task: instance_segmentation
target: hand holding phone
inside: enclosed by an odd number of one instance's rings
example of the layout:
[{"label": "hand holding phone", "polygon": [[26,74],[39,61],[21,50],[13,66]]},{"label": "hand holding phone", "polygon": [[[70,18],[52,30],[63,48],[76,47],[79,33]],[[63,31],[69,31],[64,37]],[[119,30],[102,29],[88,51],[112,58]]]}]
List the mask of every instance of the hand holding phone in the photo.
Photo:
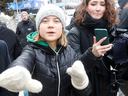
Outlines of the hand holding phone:
[{"label": "hand holding phone", "polygon": [[97,42],[95,35],[93,38],[94,38],[94,43],[92,47],[92,52],[96,57],[100,57],[102,55],[103,56],[106,52],[112,48],[112,44],[108,44],[103,46],[100,44],[105,40],[106,40],[107,37],[105,37],[101,39]]},{"label": "hand holding phone", "polygon": [[105,45],[109,44],[109,38],[107,29],[103,29],[97,28],[94,30],[97,42],[101,39],[105,37],[107,37],[106,40],[104,40],[101,44],[101,45]]}]

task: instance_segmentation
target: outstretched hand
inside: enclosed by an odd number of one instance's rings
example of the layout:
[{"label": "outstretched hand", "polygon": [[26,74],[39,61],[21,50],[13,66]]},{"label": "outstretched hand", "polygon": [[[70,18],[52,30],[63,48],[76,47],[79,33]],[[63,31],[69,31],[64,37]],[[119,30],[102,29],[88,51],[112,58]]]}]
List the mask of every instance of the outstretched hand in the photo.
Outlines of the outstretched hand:
[{"label": "outstretched hand", "polygon": [[84,68],[84,66],[82,62],[80,61],[75,61],[72,66],[73,67],[69,67],[66,72],[71,76],[71,81],[73,86],[77,89],[81,90],[87,87],[89,83],[88,77]]},{"label": "outstretched hand", "polygon": [[33,93],[37,93],[41,91],[43,86],[42,86],[41,82],[40,82],[37,80],[31,78],[31,75],[28,70],[23,67],[17,66],[6,70],[0,74],[0,87],[3,87],[9,90],[10,91],[14,92],[18,92],[23,90],[27,90]]},{"label": "outstretched hand", "polygon": [[101,46],[101,44],[107,37],[102,38],[102,39],[97,42],[96,39],[95,35],[93,38],[94,38],[94,42],[92,50],[92,53],[97,57],[99,57],[104,54],[109,50],[112,48],[112,44],[108,44],[108,45]]}]

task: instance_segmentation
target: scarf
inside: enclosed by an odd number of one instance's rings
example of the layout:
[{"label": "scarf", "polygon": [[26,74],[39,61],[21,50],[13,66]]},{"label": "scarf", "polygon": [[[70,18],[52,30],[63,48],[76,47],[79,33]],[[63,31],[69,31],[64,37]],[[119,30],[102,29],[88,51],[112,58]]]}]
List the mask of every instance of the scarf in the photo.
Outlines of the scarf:
[{"label": "scarf", "polygon": [[86,18],[84,22],[86,27],[99,28],[106,28],[107,29],[108,28],[108,24],[107,20],[100,19],[100,20],[93,19],[88,13],[87,11],[86,16]]},{"label": "scarf", "polygon": [[29,19],[25,20],[22,20],[24,24],[28,24],[29,20]]}]

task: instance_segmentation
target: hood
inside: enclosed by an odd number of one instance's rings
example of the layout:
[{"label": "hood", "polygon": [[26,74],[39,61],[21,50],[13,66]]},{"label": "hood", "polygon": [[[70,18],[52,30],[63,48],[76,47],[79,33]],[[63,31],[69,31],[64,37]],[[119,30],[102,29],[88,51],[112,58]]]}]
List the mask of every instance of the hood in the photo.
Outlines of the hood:
[{"label": "hood", "polygon": [[31,42],[37,44],[45,46],[49,46],[49,44],[48,44],[44,41],[34,42],[34,38],[38,33],[38,31],[34,32],[33,32],[27,35],[27,42]]}]

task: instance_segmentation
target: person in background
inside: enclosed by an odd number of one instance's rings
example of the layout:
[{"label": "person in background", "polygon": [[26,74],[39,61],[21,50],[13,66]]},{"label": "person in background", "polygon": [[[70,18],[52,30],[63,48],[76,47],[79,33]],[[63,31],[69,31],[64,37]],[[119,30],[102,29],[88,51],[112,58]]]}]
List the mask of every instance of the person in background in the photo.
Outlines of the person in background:
[{"label": "person in background", "polygon": [[[118,5],[119,3],[120,8],[122,11],[119,17],[120,21],[120,22],[117,26],[117,28],[126,29],[128,29],[128,0],[118,0]],[[127,75],[128,71],[128,65],[127,63],[126,69],[122,72],[120,73],[123,73],[120,78],[124,81],[120,84],[120,88],[124,95],[127,96],[128,96],[128,90],[127,92],[128,88],[128,84],[127,86],[128,80],[128,73]]]},{"label": "person in background", "polygon": [[[8,66],[11,62],[9,54],[7,45],[5,41],[1,40],[0,41],[0,74],[7,69]],[[0,86],[0,96],[18,96],[18,93],[11,92],[6,89],[5,89]]]},{"label": "person in background", "polygon": [[12,61],[16,59],[21,53],[22,49],[22,47],[15,33],[13,33],[15,32],[10,29],[2,26],[0,26],[0,40],[3,40],[7,43],[10,56],[11,60]]},{"label": "person in background", "polygon": [[118,4],[119,4],[121,10],[122,10],[119,17],[120,21],[120,22],[117,26],[118,28],[127,29],[128,29],[128,22],[127,24],[128,20],[128,0],[118,0]]},{"label": "person in background", "polygon": [[[28,36],[27,34],[27,40],[30,44],[26,45],[23,50],[20,56],[13,62],[11,64],[8,69],[1,74],[0,75],[0,86],[1,86],[15,92],[23,90],[28,90],[29,94],[29,96],[72,96],[71,93],[75,96],[88,96],[91,92],[91,86],[87,75],[83,65],[81,61],[79,59],[76,53],[69,45],[64,32],[65,30],[65,21],[64,14],[62,10],[62,9],[55,5],[49,4],[48,5],[42,6],[38,12],[36,16],[36,25],[37,31],[29,34]],[[32,74],[32,79],[30,74],[30,73]],[[11,79],[10,77],[11,74]],[[11,82],[12,84],[9,83]]]},{"label": "person in background", "polygon": [[65,17],[65,22],[67,27],[70,23],[70,19],[68,15],[67,16],[66,11],[64,7],[62,7],[62,9],[64,13]]},{"label": "person in background", "polygon": [[1,21],[0,22],[0,26],[7,27],[5,22]]},{"label": "person in background", "polygon": [[[78,55],[80,59],[83,63],[85,67],[85,69],[88,75],[90,81],[92,85],[92,93],[88,96],[116,96],[114,95],[110,95],[110,89],[109,89],[111,84],[110,80],[111,72],[108,70],[110,66],[109,67],[109,63],[106,64],[106,61],[103,59],[105,58],[104,54],[112,48],[112,44],[101,46],[101,42],[102,42],[107,38],[105,37],[100,40],[101,41],[96,41],[96,36],[95,38],[94,30],[95,28],[99,28],[108,29],[115,25],[115,23],[119,23],[119,19],[117,17],[118,14],[116,10],[115,9],[115,4],[114,0],[83,0],[83,1],[76,9],[74,17],[74,24],[67,35],[68,41],[69,41],[69,45],[75,50]],[[86,53],[91,52],[90,55]],[[94,59],[91,61],[90,59]],[[97,60],[95,61],[93,61],[93,60]]]},{"label": "person in background", "polygon": [[22,21],[18,23],[16,30],[16,34],[23,48],[26,44],[27,46],[27,41],[26,36],[30,33],[36,31],[36,27],[35,23],[31,21],[28,17],[28,13],[26,11],[22,11],[21,16],[22,17]]}]

